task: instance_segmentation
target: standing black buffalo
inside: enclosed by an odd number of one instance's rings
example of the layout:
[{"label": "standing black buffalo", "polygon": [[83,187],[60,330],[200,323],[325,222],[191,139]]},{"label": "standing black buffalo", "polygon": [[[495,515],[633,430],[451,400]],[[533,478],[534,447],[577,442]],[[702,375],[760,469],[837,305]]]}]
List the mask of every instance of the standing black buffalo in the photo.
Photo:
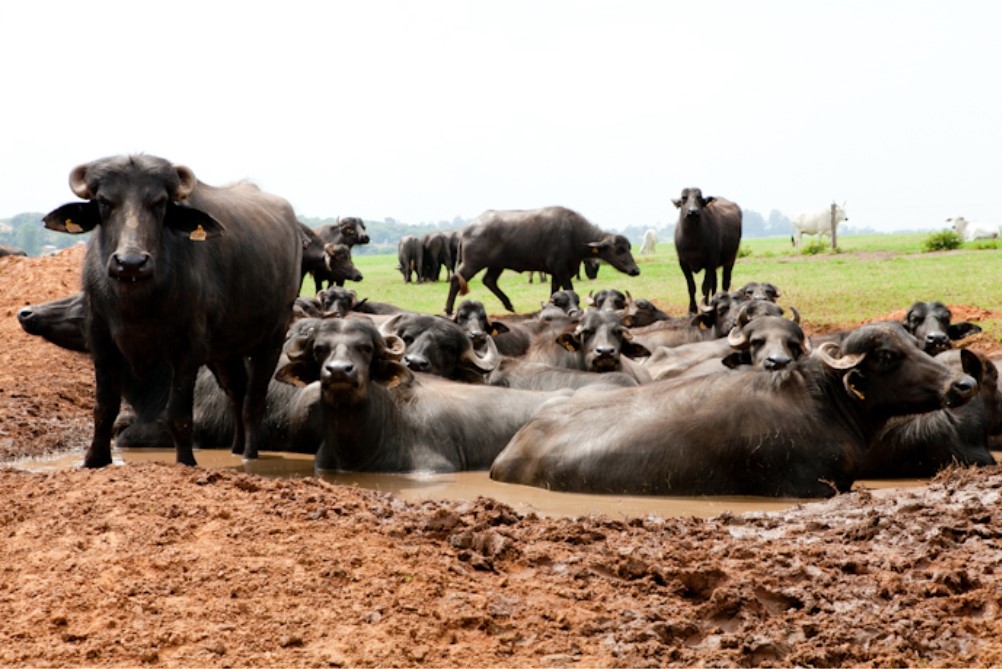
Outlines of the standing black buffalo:
[{"label": "standing black buffalo", "polygon": [[423,268],[424,258],[424,251],[421,239],[412,235],[404,235],[398,242],[398,253],[399,269],[403,275],[404,283],[410,283],[413,272],[418,283],[422,282],[424,278]]},{"label": "standing black buffalo", "polygon": [[83,286],[88,304],[88,339],[95,364],[96,392],[93,439],[83,461],[87,468],[111,464],[110,442],[121,399],[123,376],[127,370],[138,377],[164,363],[170,368],[170,394],[166,414],[178,462],[193,465],[192,424],[194,386],[199,365],[208,364],[229,396],[237,427],[232,447],[246,458],[256,458],[267,386],[276,365],[301,279],[302,236],[292,208],[284,199],[265,193],[247,182],[218,189],[199,182],[190,169],[150,155],[108,157],[74,168],[69,179],[72,192],[87,201],[64,205],[43,218],[48,229],[75,234],[92,230],[83,267]]},{"label": "standing black buffalo", "polygon": [[681,198],[673,200],[674,205],[681,210],[675,232],[675,242],[679,263],[686,280],[690,299],[689,313],[697,313],[694,272],[705,271],[701,291],[704,299],[708,300],[717,290],[716,268],[722,267],[722,291],[729,291],[732,269],[736,259],[741,237],[742,212],[735,203],[720,197],[703,197],[700,188],[687,188],[682,191]]},{"label": "standing black buffalo", "polygon": [[451,256],[451,250],[449,238],[444,233],[427,233],[421,240],[424,255],[422,278],[428,281],[439,281],[442,267],[446,268],[446,281],[451,278],[454,266]]},{"label": "standing black buffalo", "polygon": [[311,228],[300,223],[300,229],[303,236],[303,249],[301,267],[301,275],[303,279],[309,273],[313,278],[317,293],[323,290],[325,280],[328,287],[336,285],[342,286],[345,280],[360,281],[363,277],[354,265],[351,257],[349,245],[340,243],[336,244],[324,242]]},{"label": "standing black buffalo", "polygon": [[600,258],[630,276],[639,275],[640,271],[632,257],[629,240],[621,235],[604,232],[574,211],[561,207],[548,207],[535,210],[487,211],[463,229],[460,247],[461,265],[453,276],[445,309],[446,314],[451,315],[457,294],[468,294],[467,282],[482,269],[487,268],[482,282],[497,296],[508,311],[515,311],[510,300],[498,287],[497,281],[504,268],[519,271],[545,271],[551,275],[551,293],[564,289],[573,290],[571,279],[584,259],[589,257]]}]

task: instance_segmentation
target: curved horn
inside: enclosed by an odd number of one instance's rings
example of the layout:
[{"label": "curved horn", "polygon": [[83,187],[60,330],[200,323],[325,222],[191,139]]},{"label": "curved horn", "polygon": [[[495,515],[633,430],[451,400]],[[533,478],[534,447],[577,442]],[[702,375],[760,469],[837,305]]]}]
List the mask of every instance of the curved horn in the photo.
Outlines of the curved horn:
[{"label": "curved horn", "polygon": [[748,347],[748,341],[747,337],[740,326],[735,326],[730,331],[727,337],[727,342],[730,347],[735,349],[742,350]]},{"label": "curved horn", "polygon": [[850,369],[858,365],[865,357],[866,353],[852,354],[837,357],[833,354],[839,354],[839,348],[834,342],[826,342],[813,351],[813,355],[817,356],[825,365],[833,369],[842,370]]},{"label": "curved horn", "polygon": [[305,334],[293,337],[286,341],[283,347],[283,351],[290,360],[299,360],[307,356],[311,352],[313,341],[316,331],[316,327],[310,327]]},{"label": "curved horn", "polygon": [[700,312],[709,314],[714,312],[713,306],[709,304],[708,300],[704,297],[698,306],[700,311]]},{"label": "curved horn", "polygon": [[800,315],[797,309],[791,305],[790,308],[793,314],[793,318],[791,319],[795,324],[800,325],[801,321]]},{"label": "curved horn", "polygon": [[398,313],[393,316],[381,324],[378,328],[379,333],[385,338],[388,336],[395,336],[395,329],[397,324],[403,315]]},{"label": "curved horn", "polygon": [[93,196],[88,187],[86,181],[86,174],[90,164],[82,164],[72,170],[69,177],[69,184],[73,193],[82,199],[90,200]]},{"label": "curved horn", "polygon": [[740,309],[737,320],[737,327],[742,328],[752,320],[752,316],[749,312],[749,305],[746,304]]},{"label": "curved horn", "polygon": [[494,370],[500,361],[501,356],[494,341],[493,337],[487,337],[486,342],[486,352],[482,355],[477,353],[475,349],[471,346],[465,351],[461,357],[460,363],[468,367],[474,367],[484,372],[489,372]]},{"label": "curved horn", "polygon": [[190,195],[196,184],[196,179],[194,173],[190,168],[183,166],[175,166],[175,170],[179,178],[180,183],[178,188],[173,197],[175,201],[185,200]]},{"label": "curved horn", "polygon": [[405,352],[406,346],[403,340],[399,337],[393,334],[383,334],[384,347],[380,357],[390,360],[399,361]]},{"label": "curved horn", "polygon": [[586,305],[589,306],[595,306],[594,295],[593,297],[593,292],[594,291],[590,290],[586,299]]},{"label": "curved horn", "polygon": [[629,290],[625,290],[625,296],[627,300],[628,305],[633,303],[633,299],[631,294]]}]

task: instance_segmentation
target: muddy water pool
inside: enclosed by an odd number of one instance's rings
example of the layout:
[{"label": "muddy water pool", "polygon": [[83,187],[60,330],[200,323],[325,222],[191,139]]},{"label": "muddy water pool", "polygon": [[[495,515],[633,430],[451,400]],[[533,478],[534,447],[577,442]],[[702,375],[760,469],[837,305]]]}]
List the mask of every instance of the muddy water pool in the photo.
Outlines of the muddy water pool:
[{"label": "muddy water pool", "polygon": [[[200,450],[195,453],[200,467],[229,469],[267,477],[296,477],[317,476],[331,483],[356,486],[395,494],[402,499],[414,502],[445,499],[462,500],[484,496],[499,500],[522,512],[535,512],[541,515],[575,516],[599,513],[620,518],[653,515],[664,517],[711,517],[726,512],[737,513],[780,510],[817,500],[751,497],[675,497],[599,495],[553,492],[537,488],[496,482],[490,479],[486,471],[437,474],[314,473],[312,455],[286,453],[266,453],[257,461],[246,461],[224,450]],[[7,464],[20,469],[41,472],[80,467],[83,453],[75,452],[48,458],[28,459]],[[143,462],[174,463],[174,451],[170,449],[116,450],[114,454],[114,467]],[[855,488],[903,488],[925,485],[926,479],[866,480],[857,482]]]}]

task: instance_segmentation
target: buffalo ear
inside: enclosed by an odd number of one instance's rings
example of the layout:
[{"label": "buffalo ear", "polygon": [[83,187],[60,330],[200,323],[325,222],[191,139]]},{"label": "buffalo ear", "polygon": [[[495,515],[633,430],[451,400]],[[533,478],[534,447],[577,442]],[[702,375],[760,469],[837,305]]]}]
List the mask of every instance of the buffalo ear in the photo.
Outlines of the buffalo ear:
[{"label": "buffalo ear", "polygon": [[570,352],[575,352],[581,349],[581,343],[577,336],[572,333],[563,333],[556,338],[556,342],[565,349]]},{"label": "buffalo ear", "polygon": [[630,358],[638,358],[651,356],[651,351],[646,347],[641,344],[630,341],[623,341],[620,352]]},{"label": "buffalo ear", "polygon": [[709,196],[705,198],[704,197],[703,206],[704,206],[708,205],[712,203],[716,200],[716,196]]},{"label": "buffalo ear", "polygon": [[303,387],[315,381],[319,380],[319,371],[314,363],[308,360],[298,359],[300,360],[291,360],[277,369],[274,375],[275,380],[299,387]]},{"label": "buffalo ear", "polygon": [[66,204],[52,211],[43,218],[44,227],[54,231],[72,234],[78,234],[90,231],[101,222],[97,204],[92,201],[87,202],[79,202]]},{"label": "buffalo ear", "polygon": [[947,334],[950,340],[955,341],[962,339],[968,336],[982,332],[982,328],[974,323],[963,321],[948,326],[947,330]]},{"label": "buffalo ear", "polygon": [[489,323],[490,331],[490,336],[496,336],[500,334],[510,332],[510,330],[504,323],[497,321]]},{"label": "buffalo ear", "polygon": [[967,349],[961,349],[960,353],[961,361],[961,365],[964,372],[974,378],[980,385],[983,381],[985,372],[985,366],[982,362],[981,358],[974,352]]},{"label": "buffalo ear", "polygon": [[673,197],[672,202],[676,208],[681,208],[683,203],[681,199],[674,199]]},{"label": "buffalo ear", "polygon": [[731,353],[724,357],[721,361],[723,365],[731,369],[734,369],[740,366],[750,364],[750,356],[745,352],[740,352],[736,351]]},{"label": "buffalo ear", "polygon": [[845,388],[849,395],[861,401],[865,399],[868,385],[867,380],[863,373],[854,368],[844,375],[843,382]]},{"label": "buffalo ear", "polygon": [[190,238],[194,241],[201,241],[224,234],[225,230],[221,223],[207,213],[196,208],[180,205],[169,202],[164,222],[166,226],[183,233],[188,233]]},{"label": "buffalo ear", "polygon": [[383,385],[388,389],[392,389],[400,386],[409,386],[414,380],[414,376],[413,372],[400,362],[392,360],[378,359],[373,361],[371,368],[373,375],[373,380]]}]

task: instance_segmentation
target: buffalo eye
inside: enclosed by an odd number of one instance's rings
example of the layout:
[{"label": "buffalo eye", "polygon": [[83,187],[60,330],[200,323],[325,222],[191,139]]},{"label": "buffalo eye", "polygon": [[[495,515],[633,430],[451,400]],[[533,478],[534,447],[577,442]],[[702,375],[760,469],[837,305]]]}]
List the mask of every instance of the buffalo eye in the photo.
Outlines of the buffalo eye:
[{"label": "buffalo eye", "polygon": [[882,367],[887,367],[893,365],[900,359],[901,355],[896,351],[888,349],[880,349],[873,354],[874,359],[877,364]]},{"label": "buffalo eye", "polygon": [[639,308],[644,309],[648,309],[652,308],[652,305],[645,299],[641,299],[643,300],[640,300],[636,303]]},{"label": "buffalo eye", "polygon": [[102,215],[109,213],[114,210],[114,203],[109,199],[100,195],[97,199],[98,206],[100,211]]},{"label": "buffalo eye", "polygon": [[358,346],[358,351],[367,356],[371,356],[374,350],[373,346],[367,343],[363,343]]},{"label": "buffalo eye", "polygon": [[167,197],[159,197],[151,201],[149,205],[150,209],[156,213],[162,213],[165,209],[167,201]]},{"label": "buffalo eye", "polygon": [[401,336],[402,341],[404,342],[406,346],[410,346],[414,341],[414,337],[409,334],[405,334]]}]

